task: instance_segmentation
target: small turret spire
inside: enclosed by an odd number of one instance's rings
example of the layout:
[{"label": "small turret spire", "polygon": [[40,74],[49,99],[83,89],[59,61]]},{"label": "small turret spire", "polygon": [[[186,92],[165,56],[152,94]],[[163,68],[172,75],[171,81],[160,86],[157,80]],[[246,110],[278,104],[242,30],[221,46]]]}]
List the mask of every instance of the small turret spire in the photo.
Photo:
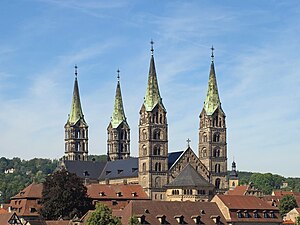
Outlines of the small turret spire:
[{"label": "small turret spire", "polygon": [[213,44],[211,48],[212,53],[211,54],[211,59],[213,63],[214,61],[214,49]]},{"label": "small turret spire", "polygon": [[204,108],[206,112],[207,115],[212,115],[215,111],[220,105],[220,100],[218,92],[217,82],[216,77],[214,65],[214,50],[213,45],[211,49],[212,51],[211,57],[212,59],[208,85],[208,89],[206,99],[204,104]]},{"label": "small turret spire", "polygon": [[68,122],[72,124],[74,124],[79,120],[84,117],[81,105],[80,98],[78,83],[77,78],[78,73],[76,64],[75,66],[75,79],[73,93],[71,109],[71,111],[69,115]]},{"label": "small turret spire", "polygon": [[112,117],[111,122],[113,128],[117,128],[123,121],[126,121],[126,119],[123,104],[121,91],[120,84],[120,71],[118,68],[117,73],[117,80],[118,78],[117,85],[115,99],[114,109]]},{"label": "small turret spire", "polygon": [[148,83],[145,97],[144,102],[145,108],[146,106],[146,111],[152,111],[155,106],[159,103],[160,103],[164,109],[164,107],[162,103],[162,99],[160,95],[157,77],[155,66],[154,58],[153,51],[154,53],[153,45],[154,43],[152,39],[150,43],[151,45],[151,55],[150,66],[149,70]]}]

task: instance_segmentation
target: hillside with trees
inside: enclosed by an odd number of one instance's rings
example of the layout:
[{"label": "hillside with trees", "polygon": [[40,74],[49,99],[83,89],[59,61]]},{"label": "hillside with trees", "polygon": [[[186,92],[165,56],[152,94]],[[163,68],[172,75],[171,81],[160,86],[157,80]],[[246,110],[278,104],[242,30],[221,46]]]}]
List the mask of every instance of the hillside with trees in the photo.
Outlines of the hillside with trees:
[{"label": "hillside with trees", "polygon": [[[59,162],[59,160],[55,159],[54,160],[48,159],[36,158],[29,160],[23,160],[19,158],[8,159],[3,156],[0,160],[0,203],[8,203],[11,197],[17,194],[21,190],[33,182],[39,183],[45,181],[46,176],[53,173]],[[272,190],[277,189],[300,192],[300,178],[286,178],[282,176],[274,174],[268,173],[263,174],[259,173],[246,172],[238,171],[239,176],[241,185],[251,182],[259,189],[263,191],[266,194],[271,194]],[[89,160],[93,159],[97,161],[106,161],[106,155],[90,155]],[[286,182],[288,185],[285,187],[281,186]]]}]

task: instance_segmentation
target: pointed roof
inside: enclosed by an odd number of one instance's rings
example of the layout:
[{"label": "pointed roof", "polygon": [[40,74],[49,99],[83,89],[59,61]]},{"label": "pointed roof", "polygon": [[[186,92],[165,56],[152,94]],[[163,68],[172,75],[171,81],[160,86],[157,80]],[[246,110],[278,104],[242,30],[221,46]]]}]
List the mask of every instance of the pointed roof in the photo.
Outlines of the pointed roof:
[{"label": "pointed roof", "polygon": [[236,170],[236,164],[234,160],[232,163],[232,169],[230,173],[230,178],[238,178],[238,174]]},{"label": "pointed roof", "polygon": [[118,76],[118,80],[116,90],[115,100],[114,109],[111,120],[111,124],[113,128],[117,128],[124,120],[126,123],[126,119],[123,104],[121,92],[119,77],[119,74]]},{"label": "pointed roof", "polygon": [[150,65],[149,72],[148,81],[148,85],[146,90],[146,94],[144,100],[144,105],[146,109],[146,111],[152,111],[154,107],[158,104],[159,104],[165,109],[163,105],[161,96],[160,95],[157,77],[155,66],[154,58],[153,53],[153,42],[151,41],[152,46],[151,49],[152,54],[151,55]]},{"label": "pointed roof", "polygon": [[[212,54],[212,60],[211,65],[209,78],[208,85],[208,89],[206,99],[204,104],[204,108],[207,115],[212,115],[215,111],[221,104],[218,92],[217,82],[216,77],[214,65],[214,58],[213,51]],[[212,48],[212,51],[214,50],[213,46]]]},{"label": "pointed roof", "polygon": [[165,186],[174,187],[181,187],[190,186],[194,187],[196,186],[209,187],[213,187],[213,185],[211,184],[202,177],[194,168],[189,162],[180,173],[170,184],[169,184]]},{"label": "pointed roof", "polygon": [[74,124],[78,122],[79,120],[84,118],[84,117],[81,105],[79,91],[78,83],[77,78],[77,66],[75,66],[75,78],[73,94],[72,100],[71,111],[69,115],[68,121],[70,124]]}]

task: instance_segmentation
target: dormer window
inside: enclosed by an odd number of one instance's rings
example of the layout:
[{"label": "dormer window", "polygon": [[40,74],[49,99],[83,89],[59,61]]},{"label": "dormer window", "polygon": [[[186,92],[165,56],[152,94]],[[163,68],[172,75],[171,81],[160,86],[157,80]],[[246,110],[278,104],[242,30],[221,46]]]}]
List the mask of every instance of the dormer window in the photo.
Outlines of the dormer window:
[{"label": "dormer window", "polygon": [[271,218],[275,218],[275,213],[272,211],[270,211],[270,216]]},{"label": "dormer window", "polygon": [[199,215],[195,215],[191,216],[191,218],[195,223],[196,224],[201,224],[201,216]]},{"label": "dormer window", "polygon": [[267,212],[268,211],[263,211],[263,214],[264,218],[269,218],[269,216]]},{"label": "dormer window", "polygon": [[166,216],[164,215],[157,215],[156,217],[160,223],[161,224],[166,224]]},{"label": "dormer window", "polygon": [[137,195],[137,193],[135,192],[133,192],[131,193],[133,197],[136,197]]},{"label": "dormer window", "polygon": [[244,212],[244,217],[246,218],[250,218],[250,215],[246,209]]},{"label": "dormer window", "polygon": [[253,217],[255,218],[259,218],[258,212],[255,210],[253,212]]},{"label": "dormer window", "polygon": [[109,175],[111,172],[112,171],[106,171],[106,175]]},{"label": "dormer window", "polygon": [[243,215],[239,209],[237,212],[237,217],[239,218],[243,218]]},{"label": "dormer window", "polygon": [[213,215],[210,217],[214,222],[215,224],[219,224],[220,222],[220,216],[218,215]]},{"label": "dormer window", "polygon": [[124,171],[122,170],[118,170],[117,173],[120,174]]},{"label": "dormer window", "polygon": [[182,215],[175,215],[174,217],[176,220],[178,224],[185,224],[184,220],[184,216]]},{"label": "dormer window", "polygon": [[105,196],[105,194],[102,190],[101,192],[99,192],[100,197],[101,196]]},{"label": "dormer window", "polygon": [[116,193],[118,197],[121,197],[122,195],[122,193],[120,192],[118,192]]}]

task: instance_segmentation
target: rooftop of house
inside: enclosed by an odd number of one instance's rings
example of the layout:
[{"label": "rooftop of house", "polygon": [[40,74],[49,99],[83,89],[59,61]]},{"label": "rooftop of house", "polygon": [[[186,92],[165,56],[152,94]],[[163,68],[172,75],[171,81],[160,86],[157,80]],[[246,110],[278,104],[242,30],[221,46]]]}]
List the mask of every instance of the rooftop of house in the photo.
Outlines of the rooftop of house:
[{"label": "rooftop of house", "polygon": [[158,224],[162,224],[162,220],[169,224],[179,224],[178,220],[182,220],[183,223],[188,224],[200,224],[214,225],[220,222],[220,224],[227,224],[225,219],[216,204],[211,202],[188,202],[190,201],[182,202],[160,201],[131,201],[124,209],[122,212],[118,211],[117,215],[122,217],[122,223],[127,224],[130,217],[134,215],[143,220],[148,224],[154,225]]},{"label": "rooftop of house", "polygon": [[42,193],[43,185],[40,183],[33,183],[31,184],[22,190],[16,195],[11,198],[12,200],[21,199],[38,199],[42,198]]},{"label": "rooftop of house", "polygon": [[90,184],[88,185],[87,186],[87,192],[89,196],[93,199],[145,199],[149,199],[148,196],[140,185],[135,185],[115,184],[108,185],[104,184]]}]

